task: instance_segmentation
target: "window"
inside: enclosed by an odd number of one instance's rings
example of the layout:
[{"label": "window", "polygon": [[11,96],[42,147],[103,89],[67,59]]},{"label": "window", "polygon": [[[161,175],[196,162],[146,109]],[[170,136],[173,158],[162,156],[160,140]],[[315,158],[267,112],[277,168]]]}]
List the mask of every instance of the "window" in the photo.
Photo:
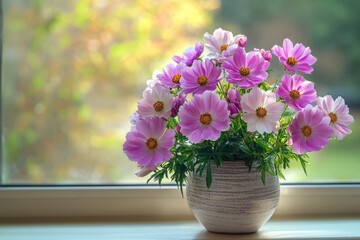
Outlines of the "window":
[{"label": "window", "polygon": [[[204,32],[211,32],[219,26],[249,36],[250,49],[261,45],[269,49],[275,44],[280,44],[283,38],[288,37],[312,47],[313,54],[318,58],[315,72],[309,79],[315,82],[319,95],[330,94],[334,96],[342,95],[350,106],[353,116],[358,119],[360,99],[357,93],[360,55],[358,24],[360,20],[357,11],[360,5],[357,1],[338,2],[311,1],[293,2],[274,1],[267,3],[260,1],[187,1],[176,2],[160,1],[155,4],[151,1],[138,3],[131,1],[100,0],[62,1],[16,1],[4,0],[3,5],[3,60],[2,89],[3,153],[1,164],[2,184],[95,184],[118,183],[145,183],[145,179],[136,178],[132,173],[136,168],[135,163],[128,161],[122,151],[125,133],[130,129],[129,117],[136,108],[136,103],[154,69],[160,69],[169,62],[174,53],[180,54],[186,47],[201,39]],[[360,177],[357,171],[360,167],[358,142],[360,137],[360,126],[356,122],[352,126],[353,133],[344,140],[331,143],[327,149],[310,155],[309,176],[305,177],[299,165],[286,173],[289,182],[357,182]]]},{"label": "window", "polygon": [[[0,207],[0,217],[132,216],[165,217],[188,217],[190,213],[179,193],[174,187],[118,187],[114,186],[72,187],[8,187],[12,184],[71,184],[144,183],[145,179],[136,178],[132,173],[136,168],[135,164],[126,159],[121,147],[125,133],[130,128],[129,117],[136,107],[136,102],[154,69],[160,69],[169,61],[174,53],[180,54],[185,48],[202,38],[202,34],[221,26],[232,31],[246,34],[252,44],[250,48],[260,46],[268,48],[286,37],[309,44],[318,60],[315,73],[311,78],[316,83],[319,94],[343,95],[350,107],[353,115],[358,118],[360,100],[357,93],[360,55],[358,42],[360,36],[358,25],[360,21],[357,11],[360,5],[359,1],[315,1],[307,0],[299,2],[278,1],[224,1],[216,0],[190,1],[142,1],[138,4],[130,0],[61,0],[32,1],[22,0],[3,0],[3,8],[2,101],[2,125],[3,139],[1,165]],[[279,214],[359,213],[360,192],[357,184],[336,186],[327,185],[282,186]],[[300,166],[286,173],[289,182],[313,181],[318,182],[357,182],[360,177],[358,170],[360,166],[358,144],[360,136],[360,126],[355,122],[352,126],[353,134],[341,142],[334,142],[324,151],[311,155],[308,178],[303,174]]]}]

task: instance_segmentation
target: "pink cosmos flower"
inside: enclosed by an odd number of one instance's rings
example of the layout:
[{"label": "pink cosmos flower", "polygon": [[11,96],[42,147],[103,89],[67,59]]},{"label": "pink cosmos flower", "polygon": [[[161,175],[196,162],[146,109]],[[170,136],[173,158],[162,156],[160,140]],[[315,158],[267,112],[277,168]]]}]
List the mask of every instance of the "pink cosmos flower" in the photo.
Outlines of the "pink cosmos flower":
[{"label": "pink cosmos flower", "polygon": [[310,106],[312,105],[308,105],[301,111],[297,112],[292,122],[289,126],[288,130],[291,135],[290,142],[293,142],[292,147],[295,153],[299,154],[303,154],[309,152],[318,151],[328,145],[329,140],[333,134],[333,130],[329,125],[330,121],[330,117],[324,116],[322,112],[316,107]]},{"label": "pink cosmos flower", "polygon": [[284,108],[284,104],[280,102],[276,102],[276,95],[270,91],[265,91],[257,87],[249,92],[243,95],[241,101],[241,106],[244,113],[244,120],[247,124],[247,130],[251,132],[257,131],[261,134],[265,133],[277,132],[278,128],[278,122],[281,117]]},{"label": "pink cosmos flower", "polygon": [[183,93],[187,94],[192,93],[196,94],[200,94],[207,90],[211,90],[212,91],[216,89],[216,85],[221,79],[221,68],[216,66],[214,62],[209,59],[205,59],[204,61],[196,60],[191,68],[187,68],[183,70],[183,81],[181,81],[181,86],[183,89]]},{"label": "pink cosmos flower", "polygon": [[202,53],[204,50],[204,46],[201,42],[197,42],[195,45],[195,47],[191,47],[185,50],[184,53],[183,57],[182,57],[175,55],[173,58],[173,60],[177,63],[183,63],[187,65],[188,66],[192,66],[193,62],[200,57]]},{"label": "pink cosmos flower", "polygon": [[312,54],[311,56],[311,51],[309,47],[305,47],[302,43],[296,43],[294,47],[292,41],[288,39],[284,39],[283,44],[283,48],[277,45],[273,46],[272,50],[273,54],[277,56],[279,60],[284,66],[287,71],[294,72],[301,72],[306,74],[310,74],[313,70],[312,66],[317,60]]},{"label": "pink cosmos flower", "polygon": [[178,87],[180,86],[180,82],[182,79],[182,70],[187,66],[183,63],[178,63],[180,64],[168,64],[162,73],[158,74],[157,77],[160,81],[162,85],[167,87],[172,88]]},{"label": "pink cosmos flower", "polygon": [[153,88],[149,90],[145,90],[143,93],[143,99],[138,101],[138,112],[142,118],[151,117],[161,117],[168,118],[171,114],[171,109],[173,101],[173,97],[170,92],[169,88],[164,87],[159,84],[155,84]]},{"label": "pink cosmos flower", "polygon": [[282,77],[281,82],[276,92],[279,97],[283,98],[288,105],[292,107],[297,111],[299,111],[309,104],[316,100],[317,94],[313,83],[304,79],[305,78],[299,75],[295,75],[291,76],[286,74]]},{"label": "pink cosmos flower", "polygon": [[335,100],[330,96],[328,95],[324,97],[319,97],[317,101],[319,110],[321,110],[325,115],[330,117],[330,126],[334,132],[334,136],[339,139],[342,140],[344,137],[352,132],[348,126],[354,122],[354,118],[349,114],[349,109],[345,102],[343,98],[339,97]]},{"label": "pink cosmos flower", "polygon": [[229,73],[228,82],[235,84],[242,88],[252,88],[256,86],[267,78],[268,74],[266,71],[270,64],[255,52],[246,53],[243,48],[238,48],[232,57],[229,57],[223,62],[222,67]]},{"label": "pink cosmos flower", "polygon": [[229,129],[230,123],[229,115],[230,113],[227,109],[227,102],[224,100],[220,100],[217,94],[210,91],[206,91],[202,94],[197,94],[190,102],[186,103],[180,108],[178,115],[180,119],[179,127],[180,126],[182,134],[188,137],[189,141],[193,143],[199,143],[205,140],[209,140],[216,141],[220,136],[222,131],[225,131]]},{"label": "pink cosmos flower", "polygon": [[237,35],[234,37],[232,32],[224,30],[220,28],[219,28],[214,31],[213,35],[206,33],[205,34],[203,38],[206,43],[205,45],[208,49],[210,52],[209,57],[213,57],[219,60],[223,59],[228,56],[232,55],[239,45],[243,47],[245,47],[247,39],[244,35]]},{"label": "pink cosmos flower", "polygon": [[227,98],[228,102],[228,108],[230,112],[230,117],[234,118],[238,116],[241,111],[241,107],[240,102],[241,98],[240,93],[237,89],[233,89],[233,88],[229,90]]},{"label": "pink cosmos flower", "polygon": [[138,123],[135,129],[127,133],[125,142],[123,146],[123,150],[127,155],[129,159],[136,162],[141,166],[145,168],[153,169],[154,168],[163,162],[167,161],[172,158],[171,152],[169,150],[173,145],[175,141],[175,130],[166,130],[166,121],[156,117],[157,118],[149,118],[139,122]]},{"label": "pink cosmos flower", "polygon": [[174,98],[176,99],[174,99],[171,111],[171,117],[176,117],[178,113],[180,107],[185,103],[186,99],[186,95],[182,93],[178,93],[180,94]]}]

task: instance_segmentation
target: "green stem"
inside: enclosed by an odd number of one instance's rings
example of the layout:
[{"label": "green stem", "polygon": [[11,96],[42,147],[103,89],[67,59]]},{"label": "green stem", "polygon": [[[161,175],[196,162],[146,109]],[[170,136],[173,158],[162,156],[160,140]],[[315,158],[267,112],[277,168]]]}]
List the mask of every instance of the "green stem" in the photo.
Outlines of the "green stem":
[{"label": "green stem", "polygon": [[254,149],[252,144],[249,143],[251,143],[251,139],[250,139],[246,130],[245,129],[244,130],[242,126],[240,117],[238,117],[238,121],[240,129],[243,134],[244,138],[243,139],[246,144],[254,151],[256,150]]},{"label": "green stem", "polygon": [[219,82],[217,85],[221,91],[224,99],[226,99],[226,94],[221,83]]},{"label": "green stem", "polygon": [[279,74],[276,79],[276,81],[272,90],[272,92],[275,92],[276,89],[278,84],[280,83],[281,78],[285,72],[285,70]]},{"label": "green stem", "polygon": [[[278,132],[277,137],[275,145],[275,148],[273,149],[277,149],[279,145],[280,141],[280,135]],[[288,105],[286,104],[284,109],[281,115],[282,116],[286,111],[288,107]],[[280,127],[281,129],[281,126]]]}]

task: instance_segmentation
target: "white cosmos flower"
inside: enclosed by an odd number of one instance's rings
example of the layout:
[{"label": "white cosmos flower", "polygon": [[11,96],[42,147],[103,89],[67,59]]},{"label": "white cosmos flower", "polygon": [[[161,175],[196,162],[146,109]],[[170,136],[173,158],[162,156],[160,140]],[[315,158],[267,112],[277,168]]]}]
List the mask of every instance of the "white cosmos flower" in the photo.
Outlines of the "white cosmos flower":
[{"label": "white cosmos flower", "polygon": [[242,96],[241,103],[242,109],[244,113],[244,120],[247,124],[247,130],[251,132],[257,131],[261,134],[265,132],[267,133],[276,132],[278,131],[279,124],[278,122],[281,117],[284,108],[284,104],[280,102],[276,102],[276,96],[274,92],[261,90],[261,89],[257,87],[252,89],[250,93],[245,94]]},{"label": "white cosmos flower", "polygon": [[169,88],[161,86],[160,84],[155,84],[152,89],[143,91],[143,99],[138,101],[138,111],[139,115],[143,118],[150,117],[162,117],[166,118],[170,117],[173,100],[173,97],[171,93]]},{"label": "white cosmos flower", "polygon": [[349,109],[342,97],[339,97],[335,100],[329,95],[323,97],[319,97],[317,101],[318,107],[325,115],[330,117],[331,121],[330,122],[330,126],[334,132],[334,136],[341,141],[344,137],[352,132],[348,126],[354,122],[354,118],[349,114]]},{"label": "white cosmos flower", "polygon": [[210,52],[209,57],[214,57],[219,60],[221,60],[233,54],[235,50],[239,47],[239,42],[245,46],[246,42],[246,36],[242,35],[238,35],[234,36],[232,32],[221,29],[223,28],[219,28],[214,31],[213,35],[206,33],[205,34],[203,38],[206,43],[205,45]]}]

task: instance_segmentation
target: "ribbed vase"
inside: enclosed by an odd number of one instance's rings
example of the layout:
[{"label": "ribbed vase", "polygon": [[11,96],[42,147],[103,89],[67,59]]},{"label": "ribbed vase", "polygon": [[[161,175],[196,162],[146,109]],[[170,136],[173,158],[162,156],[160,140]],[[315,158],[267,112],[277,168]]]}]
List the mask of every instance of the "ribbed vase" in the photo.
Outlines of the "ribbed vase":
[{"label": "ribbed vase", "polygon": [[227,233],[252,233],[258,231],[261,226],[271,218],[278,204],[280,190],[278,177],[266,175],[266,184],[264,185],[261,180],[260,173],[254,168],[249,172],[248,167],[240,160],[235,162],[223,162],[220,167],[216,167],[214,163],[212,166],[212,186],[208,189],[206,185],[205,170],[202,177],[194,176],[189,177],[186,187],[187,199],[189,206],[197,220],[210,232]]}]

